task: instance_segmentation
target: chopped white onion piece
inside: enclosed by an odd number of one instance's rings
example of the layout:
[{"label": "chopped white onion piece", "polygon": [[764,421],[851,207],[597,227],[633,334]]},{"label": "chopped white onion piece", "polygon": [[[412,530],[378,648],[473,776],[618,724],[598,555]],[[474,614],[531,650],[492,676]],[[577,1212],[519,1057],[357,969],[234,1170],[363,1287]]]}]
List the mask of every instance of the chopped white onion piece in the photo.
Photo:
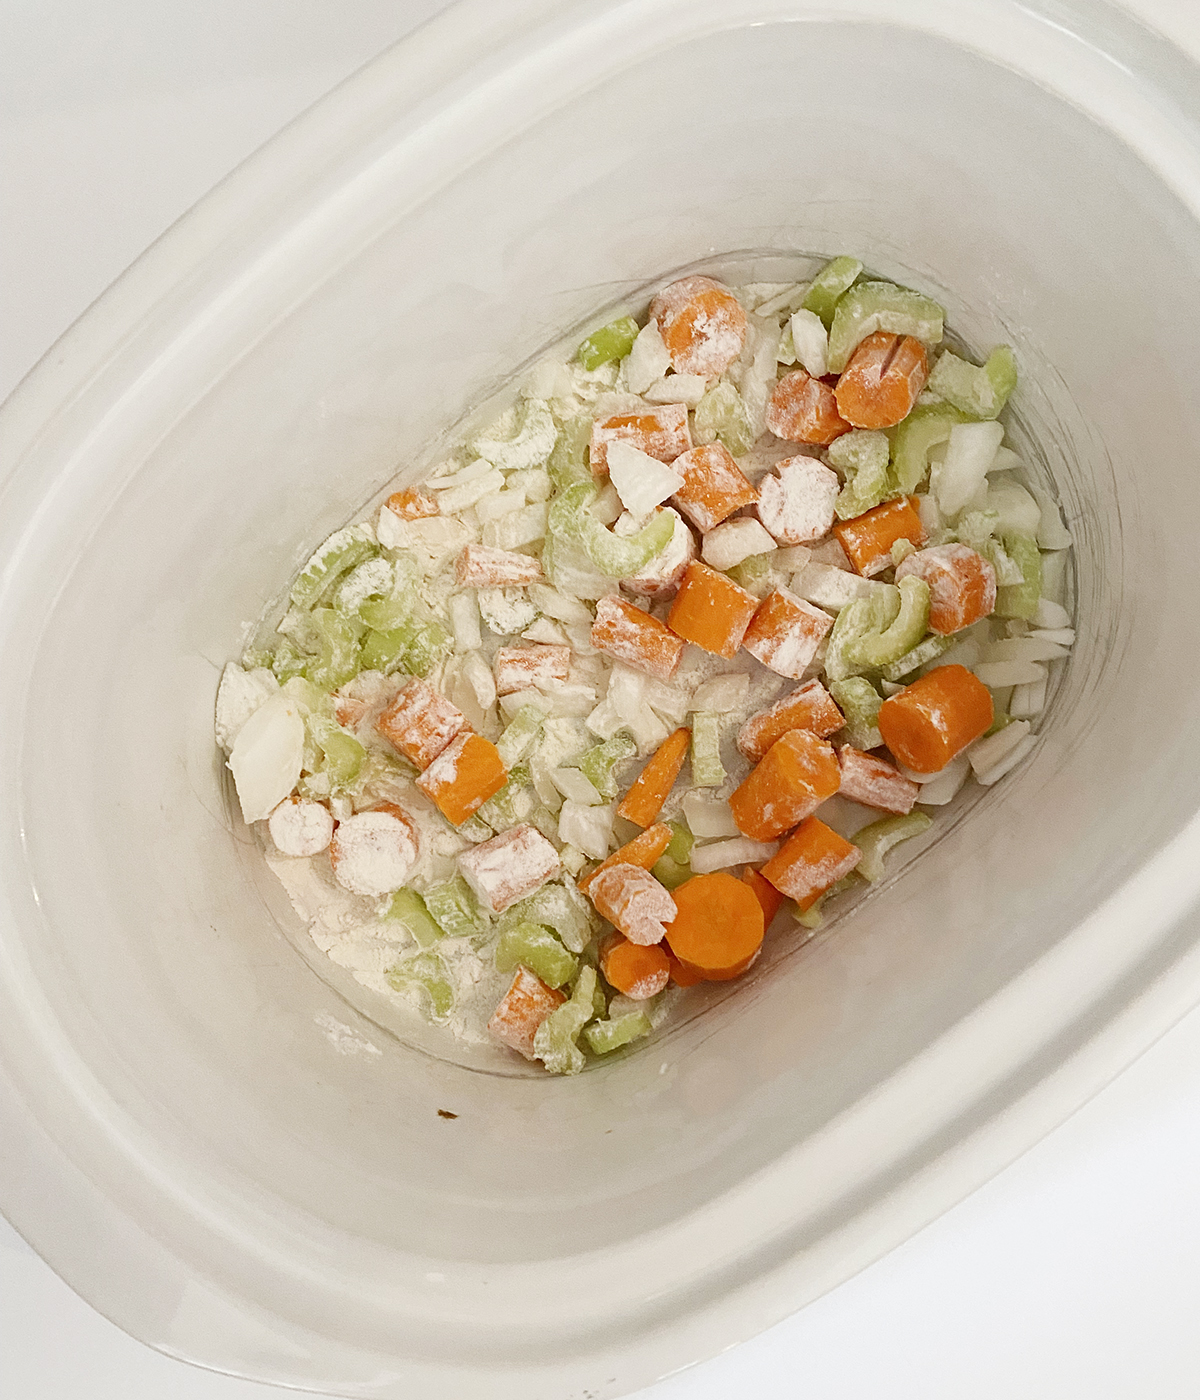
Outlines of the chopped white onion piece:
[{"label": "chopped white onion piece", "polygon": [[695,874],[704,874],[742,863],[759,863],[770,859],[779,849],[779,842],[762,843],[743,837],[693,847],[690,862],[691,868]]},{"label": "chopped white onion piece", "polygon": [[684,816],[689,829],[696,838],[705,839],[736,836],[740,834],[727,798],[719,798],[701,790],[691,790],[684,796],[682,804]]}]

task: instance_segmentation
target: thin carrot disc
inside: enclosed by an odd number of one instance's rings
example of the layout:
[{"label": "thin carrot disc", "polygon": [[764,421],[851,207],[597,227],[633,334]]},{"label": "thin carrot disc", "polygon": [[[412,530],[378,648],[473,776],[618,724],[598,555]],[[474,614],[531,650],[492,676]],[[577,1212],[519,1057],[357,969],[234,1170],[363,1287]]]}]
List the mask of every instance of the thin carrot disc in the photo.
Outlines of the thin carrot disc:
[{"label": "thin carrot disc", "polygon": [[685,968],[698,972],[707,980],[727,980],[744,973],[757,955],[764,937],[763,910],[753,890],[728,872],[721,871],[692,877],[675,891],[677,914],[674,921],[667,925],[666,938],[673,954]]}]

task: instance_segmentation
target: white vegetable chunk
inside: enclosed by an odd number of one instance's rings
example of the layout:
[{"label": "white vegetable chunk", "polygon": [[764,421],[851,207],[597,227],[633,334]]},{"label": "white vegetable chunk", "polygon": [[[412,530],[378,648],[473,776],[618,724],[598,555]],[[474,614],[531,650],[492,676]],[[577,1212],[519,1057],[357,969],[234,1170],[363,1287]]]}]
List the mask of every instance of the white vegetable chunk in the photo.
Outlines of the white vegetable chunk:
[{"label": "white vegetable chunk", "polygon": [[1037,533],[1042,513],[1037,501],[1021,484],[1010,477],[1005,476],[988,486],[985,509],[995,511],[998,517],[996,532],[1014,531],[1032,535]]},{"label": "white vegetable chunk", "polygon": [[646,390],[643,396],[648,402],[656,404],[682,403],[694,409],[704,396],[708,382],[706,376],[687,374],[671,374],[657,381]]},{"label": "white vegetable chunk", "polygon": [[718,675],[702,683],[695,692],[688,707],[690,710],[717,713],[730,713],[745,707],[749,695],[750,677],[745,671],[730,674]]},{"label": "white vegetable chunk", "polygon": [[1029,721],[1017,720],[991,735],[976,741],[966,752],[977,781],[984,785],[990,785],[1011,768],[1019,759],[1012,759],[1014,752],[1024,756],[1026,739],[1032,741]]},{"label": "white vegetable chunk", "polygon": [[1013,686],[1037,682],[1045,676],[1045,669],[1041,663],[1028,661],[979,662],[974,669],[977,678],[993,690]]},{"label": "white vegetable chunk", "polygon": [[996,422],[956,424],[952,429],[945,456],[940,463],[932,460],[930,486],[939,508],[945,516],[954,517],[966,507],[985,484],[987,472],[1003,439],[1004,427]]},{"label": "white vegetable chunk", "polygon": [[334,829],[334,819],[329,809],[319,802],[286,798],[271,813],[268,823],[269,834],[277,849],[284,855],[294,857],[311,857],[328,848]]},{"label": "white vegetable chunk", "polygon": [[731,569],[753,555],[768,553],[777,549],[773,536],[757,521],[748,517],[726,521],[707,533],[703,538],[701,558],[713,568],[722,571]]},{"label": "white vegetable chunk", "polygon": [[1041,681],[1015,686],[1009,703],[1009,714],[1015,719],[1031,719],[1041,713],[1045,706],[1047,691],[1047,678],[1043,677]]},{"label": "white vegetable chunk", "polygon": [[586,806],[597,806],[603,803],[604,799],[582,772],[578,768],[558,767],[550,771],[550,779],[565,799]]},{"label": "white vegetable chunk", "polygon": [[560,839],[565,843],[576,846],[592,859],[603,859],[607,855],[612,838],[614,808],[610,805],[584,805],[568,799],[563,803],[559,816],[558,827]]},{"label": "white vegetable chunk", "polygon": [[827,357],[828,347],[828,334],[819,316],[808,310],[802,309],[791,314],[790,325],[793,345],[797,360],[812,378],[823,378],[828,371]]},{"label": "white vegetable chunk", "polygon": [[740,837],[732,840],[714,842],[707,845],[693,847],[690,862],[691,868],[695,874],[704,874],[742,863],[759,863],[769,859],[779,850],[779,842],[763,843]]},{"label": "white vegetable chunk", "polygon": [[217,741],[227,753],[231,751],[238,734],[244,725],[263,703],[279,690],[279,684],[273,673],[265,668],[257,668],[248,672],[235,662],[230,662],[223,669],[215,703],[215,729]]},{"label": "white vegetable chunk", "polygon": [[233,745],[228,765],[233,775],[244,820],[249,824],[267,818],[277,805],[292,792],[300,776],[304,744],[304,724],[296,700],[279,692],[264,702],[242,726]]},{"label": "white vegetable chunk", "polygon": [[[944,767],[939,773],[921,783],[921,791],[917,799],[918,805],[927,805],[941,806],[949,804],[961,789],[971,770],[970,760],[964,755],[960,755]],[[910,773],[906,775],[916,779],[918,775]]]},{"label": "white vegetable chunk", "polygon": [[1033,620],[1036,627],[1043,629],[1064,629],[1072,626],[1072,619],[1070,614],[1064,606],[1044,597],[1039,600]]},{"label": "white vegetable chunk", "polygon": [[685,820],[689,829],[696,838],[703,839],[738,836],[741,832],[734,819],[728,798],[720,798],[704,791],[692,790],[684,796],[682,804]]},{"label": "white vegetable chunk", "polygon": [[607,445],[607,459],[610,481],[615,488],[626,510],[635,516],[644,516],[676,492],[684,483],[684,477],[669,464],[662,462],[624,441],[617,439]]},{"label": "white vegetable chunk", "polygon": [[626,382],[632,393],[641,394],[664,375],[670,367],[670,354],[663,341],[657,322],[652,318],[639,333],[625,363]]}]

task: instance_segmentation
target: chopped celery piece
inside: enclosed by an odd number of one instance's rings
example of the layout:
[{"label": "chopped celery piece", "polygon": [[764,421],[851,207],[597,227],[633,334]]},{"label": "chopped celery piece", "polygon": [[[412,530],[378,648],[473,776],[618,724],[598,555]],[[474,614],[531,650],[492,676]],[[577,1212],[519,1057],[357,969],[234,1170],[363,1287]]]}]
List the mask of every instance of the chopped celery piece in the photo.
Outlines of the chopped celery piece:
[{"label": "chopped celery piece", "polygon": [[357,611],[357,616],[375,632],[388,633],[407,623],[413,612],[415,597],[411,591],[401,591],[386,597],[370,597],[360,604]]},{"label": "chopped celery piece", "polygon": [[877,506],[885,499],[891,489],[889,473],[889,441],[883,431],[854,429],[835,440],[828,449],[828,461],[843,473],[845,483],[835,502],[835,513],[839,519],[849,519]]},{"label": "chopped celery piece", "polygon": [[606,363],[623,358],[628,355],[639,332],[639,327],[632,317],[624,316],[593,332],[578,348],[577,358],[586,370],[591,371]]},{"label": "chopped celery piece", "polygon": [[310,615],[315,639],[319,648],[319,655],[310,661],[305,669],[305,677],[324,690],[335,689],[356,674],[360,667],[359,648],[362,627],[331,608],[314,608]]},{"label": "chopped celery piece", "polygon": [[300,652],[290,640],[284,639],[277,647],[271,662],[271,668],[281,685],[293,678],[303,676],[311,660]]},{"label": "chopped celery piece", "polygon": [[653,866],[651,872],[654,876],[667,890],[672,891],[680,886],[692,877],[693,873],[689,865],[678,862],[668,854],[664,854]]},{"label": "chopped celery piece", "polygon": [[959,542],[978,551],[982,550],[991,538],[999,522],[999,514],[993,509],[965,511],[960,517],[955,527],[955,532]]},{"label": "chopped celery piece", "polygon": [[713,712],[695,712],[692,717],[691,750],[691,772],[693,785],[697,787],[710,787],[719,786],[727,775],[720,756],[720,716]]},{"label": "chopped celery piece", "polygon": [[478,904],[462,876],[456,875],[449,881],[426,892],[424,898],[426,909],[447,937],[469,937],[480,931],[484,924]]},{"label": "chopped celery piece", "polygon": [[1022,572],[1022,583],[998,586],[995,610],[996,617],[1032,619],[1036,612],[1042,586],[1042,561],[1035,536],[1017,532],[1003,534],[1002,541],[1007,553]]},{"label": "chopped celery piece", "polygon": [[680,863],[685,863],[689,862],[695,839],[692,833],[685,824],[677,821],[668,822],[672,832],[671,839],[666,849],[666,854],[673,860]]},{"label": "chopped celery piece", "polygon": [[495,829],[482,819],[478,812],[455,828],[460,836],[474,844],[479,844],[492,838],[496,833]]},{"label": "chopped celery piece", "polygon": [[514,802],[526,785],[520,781],[514,781],[511,775],[509,781],[496,793],[478,808],[476,815],[495,832],[503,831],[517,824],[519,819]]},{"label": "chopped celery piece", "polygon": [[558,539],[573,542],[582,542],[584,516],[597,497],[599,489],[593,478],[574,481],[561,488],[554,498],[548,510],[547,527],[548,534]]},{"label": "chopped celery piece", "polygon": [[397,990],[402,991],[414,988],[420,989],[428,999],[432,1019],[440,1021],[447,1018],[454,1002],[453,990],[446,967],[439,955],[430,951],[422,951],[402,961],[387,973],[388,982]]},{"label": "chopped celery piece", "polygon": [[1014,560],[999,541],[990,537],[975,547],[992,564],[996,577],[998,588],[1024,584],[1024,574],[1021,568]]},{"label": "chopped celery piece", "polygon": [[418,626],[415,635],[404,656],[406,667],[414,674],[422,677],[426,676],[435,664],[446,656],[453,648],[453,637],[440,622],[431,618]]},{"label": "chopped celery piece", "polygon": [[565,946],[573,953],[580,954],[591,940],[594,930],[593,916],[586,898],[572,885],[554,883],[543,886],[532,895],[513,906],[502,916],[500,925],[502,932],[523,922],[531,922],[544,925],[554,930]]},{"label": "chopped celery piece", "polygon": [[550,1073],[571,1074],[581,1072],[586,1061],[576,1042],[583,1029],[597,1015],[596,996],[598,981],[595,969],[585,963],[581,970],[571,998],[553,1011],[539,1026],[534,1037],[534,1052]]},{"label": "chopped celery piece", "polygon": [[745,455],[754,443],[755,437],[744,402],[735,387],[726,381],[722,381],[705,393],[693,414],[693,440],[700,445],[719,440],[734,457]]},{"label": "chopped celery piece", "polygon": [[364,746],[354,737],[330,719],[314,712],[308,716],[307,727],[310,735],[324,756],[324,771],[328,773],[335,788],[345,789],[354,784],[362,768],[366,752]]},{"label": "chopped celery piece", "polygon": [[893,542],[889,552],[893,568],[897,567],[910,555],[916,552],[916,547],[908,538],[903,537]]},{"label": "chopped celery piece", "polygon": [[868,636],[884,634],[900,614],[900,593],[895,587],[881,587],[862,598],[855,599],[840,611],[829,636],[825,660],[825,670],[829,681],[840,681],[869,668],[869,663],[859,661],[857,645]]},{"label": "chopped celery piece", "polygon": [[807,910],[801,910],[798,906],[794,906],[794,916],[801,925],[811,930],[819,929],[824,924],[824,905],[860,882],[856,873],[852,871],[819,896]]},{"label": "chopped celery piece", "polygon": [[552,988],[560,987],[574,976],[578,965],[577,960],[564,946],[550,929],[540,924],[524,921],[502,933],[495,955],[495,965],[500,972],[510,972],[521,964]]},{"label": "chopped celery piece", "polygon": [[769,552],[750,556],[728,570],[729,577],[749,592],[758,597],[765,597],[774,585],[773,552]]},{"label": "chopped celery piece", "polygon": [[544,803],[538,802],[527,815],[526,820],[549,841],[553,844],[559,843],[557,816],[546,807]]},{"label": "chopped celery piece", "polygon": [[656,512],[637,533],[623,537],[614,535],[589,509],[599,493],[595,481],[582,481],[570,485],[557,496],[550,506],[547,528],[551,539],[581,544],[595,567],[610,578],[623,578],[639,573],[673,538],[675,520],[668,511]]},{"label": "chopped celery piece", "polygon": [[299,703],[304,713],[332,716],[334,708],[329,693],[302,677],[296,676],[286,681],[281,688]]},{"label": "chopped celery piece", "polygon": [[927,633],[930,605],[930,589],[924,579],[911,575],[903,578],[899,581],[900,605],[898,614],[887,628],[879,632],[871,631],[859,637],[852,645],[853,658],[858,665],[868,669],[879,670],[897,661],[916,646]]},{"label": "chopped celery piece", "polygon": [[496,747],[505,766],[510,769],[529,753],[540,732],[544,717],[543,713],[536,705],[526,704],[520,708],[498,739]]},{"label": "chopped celery piece", "polygon": [[891,443],[893,485],[901,494],[911,494],[922,484],[929,472],[929,452],[934,447],[949,440],[951,429],[956,425],[965,421],[965,416],[949,404],[917,406],[893,431]]},{"label": "chopped celery piece", "polygon": [[996,699],[997,692],[993,691],[994,716],[992,723],[986,731],[984,737],[988,737],[1008,727],[1015,719]]},{"label": "chopped celery piece", "polygon": [[1000,345],[993,350],[982,367],[974,365],[946,350],[939,358],[932,371],[926,388],[974,420],[995,420],[1017,383],[1017,365],[1012,349],[1006,345]]},{"label": "chopped celery piece", "polygon": [[827,367],[831,373],[841,373],[858,344],[869,335],[880,330],[914,337],[928,346],[939,344],[943,336],[944,311],[940,305],[918,292],[885,281],[864,281],[851,288],[837,303],[830,327]]},{"label": "chopped celery piece", "polygon": [[429,948],[444,936],[442,929],[430,915],[421,896],[411,889],[401,889],[393,894],[383,916],[385,920],[399,922],[405,927],[421,948]]},{"label": "chopped celery piece", "polygon": [[290,598],[297,607],[308,608],[317,604],[336,582],[356,566],[377,553],[377,547],[371,535],[361,526],[350,526],[334,532],[309,559],[292,586]]},{"label": "chopped celery piece", "polygon": [[861,829],[851,840],[864,854],[855,869],[856,873],[872,883],[884,875],[884,859],[891,849],[901,842],[921,834],[933,824],[928,814],[915,812],[905,816],[895,816],[876,821]]},{"label": "chopped celery piece", "polygon": [[365,560],[349,572],[337,587],[333,600],[336,609],[350,618],[357,618],[361,616],[359,609],[365,602],[390,597],[395,583],[393,566],[390,561],[380,556],[373,556]]},{"label": "chopped celery piece", "polygon": [[360,665],[362,670],[372,670],[388,673],[403,663],[405,655],[415,635],[415,627],[410,623],[406,623],[388,632],[370,631],[364,640],[360,655]]},{"label": "chopped celery piece", "polygon": [[863,270],[863,264],[857,259],[843,255],[834,258],[823,266],[812,281],[802,303],[802,308],[818,315],[828,331],[832,323],[837,302],[852,286]]},{"label": "chopped celery piece", "polygon": [[585,415],[579,415],[569,420],[559,429],[554,447],[547,465],[547,469],[556,487],[561,490],[574,482],[592,479],[587,459],[592,429],[592,419]]},{"label": "chopped celery piece", "polygon": [[649,1018],[642,1010],[625,1014],[614,1019],[596,1022],[586,1027],[584,1034],[590,1048],[597,1055],[607,1054],[637,1039],[648,1035],[652,1028]]},{"label": "chopped celery piece", "polygon": [[829,687],[832,697],[842,711],[846,721],[845,728],[848,743],[853,747],[864,751],[880,746],[883,741],[877,726],[878,713],[883,702],[875,688],[864,677],[849,677],[843,680],[831,682]]},{"label": "chopped celery piece", "polygon": [[541,559],[543,571],[551,584],[562,593],[578,599],[596,600],[611,592],[612,580],[597,568],[582,547],[550,534],[543,547]]},{"label": "chopped celery piece", "polygon": [[956,637],[933,634],[928,636],[916,646],[897,660],[882,667],[881,676],[888,681],[897,681],[910,675],[921,667],[938,658],[956,644]]},{"label": "chopped celery piece", "polygon": [[602,797],[607,800],[617,797],[618,785],[615,776],[616,766],[637,754],[637,745],[627,731],[621,730],[610,738],[591,748],[567,765],[578,768]]},{"label": "chopped celery piece", "polygon": [[550,408],[543,400],[527,399],[520,402],[516,417],[519,425],[513,433],[505,438],[496,438],[483,433],[473,441],[472,446],[479,456],[503,471],[527,469],[540,466],[547,461],[556,443],[558,434]]}]

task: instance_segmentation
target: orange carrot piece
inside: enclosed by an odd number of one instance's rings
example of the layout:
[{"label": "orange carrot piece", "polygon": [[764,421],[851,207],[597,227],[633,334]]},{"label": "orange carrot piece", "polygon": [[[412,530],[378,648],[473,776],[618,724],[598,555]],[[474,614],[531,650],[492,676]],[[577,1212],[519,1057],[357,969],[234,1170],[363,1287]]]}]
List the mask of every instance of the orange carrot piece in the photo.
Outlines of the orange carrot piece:
[{"label": "orange carrot piece", "polygon": [[588,887],[588,895],[599,913],[636,945],[658,944],[664,936],[666,924],[675,916],[675,902],[668,890],[645,868],[631,863],[616,863],[595,874]]},{"label": "orange carrot piece", "polygon": [[942,635],[950,635],[991,614],[996,603],[996,576],[992,564],[976,551],[962,544],[952,543],[921,550],[907,557],[896,570],[896,581],[907,575],[915,575],[923,579],[930,588],[929,630]]},{"label": "orange carrot piece", "polygon": [[759,606],[759,599],[721,573],[698,561],[693,561],[688,567],[668,615],[668,625],[675,634],[711,653],[727,659],[735,655]]},{"label": "orange carrot piece", "polygon": [[829,385],[812,377],[804,369],[797,369],[783,376],[772,390],[767,410],[766,425],[774,435],[788,441],[827,445],[850,430],[851,425],[840,416],[834,391]]},{"label": "orange carrot piece", "polygon": [[471,731],[466,731],[453,740],[417,779],[417,785],[437,806],[453,825],[461,825],[486,801],[504,787],[508,777],[507,770],[495,746],[489,741]]},{"label": "orange carrot piece", "polygon": [[841,773],[833,747],[803,728],[790,731],[777,741],[731,796],[730,805],[734,821],[743,834],[757,841],[772,841],[801,821],[839,789]]},{"label": "orange carrot piece", "polygon": [[584,894],[588,893],[592,881],[603,871],[617,864],[625,863],[639,866],[649,871],[666,850],[673,836],[672,828],[667,823],[660,823],[648,828],[619,849],[578,882],[578,887]]},{"label": "orange carrot piece", "polygon": [[652,457],[665,462],[672,462],[692,447],[687,408],[685,404],[665,404],[631,413],[619,413],[594,421],[589,448],[589,461],[592,472],[597,475],[607,474],[607,445],[614,440],[625,441]]},{"label": "orange carrot piece", "polygon": [[431,517],[439,514],[439,508],[435,497],[430,493],[418,488],[407,488],[396,492],[389,496],[385,502],[386,507],[399,518],[409,520]]},{"label": "orange carrot piece", "polygon": [[668,961],[670,981],[681,988],[691,987],[705,980],[699,972],[681,963],[671,952],[669,947],[664,939],[664,944],[659,946],[664,947]]},{"label": "orange carrot piece", "polygon": [[882,703],[877,721],[882,737],[896,759],[911,771],[922,774],[938,772],[991,726],[994,716],[991,693],[979,679],[960,664],[940,666]]},{"label": "orange carrot piece", "polygon": [[766,667],[785,677],[799,679],[814,659],[819,645],[834,623],[829,614],[782,588],[776,588],[760,605],[743,639],[743,647]]},{"label": "orange carrot piece", "polygon": [[669,736],[654,753],[617,807],[617,815],[643,828],[651,826],[674,786],[687,753],[690,739],[690,729],[682,726]]},{"label": "orange carrot piece", "polygon": [[913,337],[880,331],[868,336],[859,344],[839,378],[835,392],[838,411],[843,419],[859,428],[880,429],[896,425],[910,413],[929,376],[928,358],[923,345]]},{"label": "orange carrot piece", "polygon": [[525,967],[519,966],[508,990],[498,1005],[488,1024],[489,1031],[497,1040],[531,1060],[535,1058],[533,1048],[536,1031],[549,1014],[566,1000],[565,993],[550,988]]},{"label": "orange carrot piece", "polygon": [[808,730],[820,738],[826,738],[845,725],[844,716],[822,683],[814,679],[788,694],[767,709],[754,714],[743,724],[736,741],[739,753],[756,764],[783,735],[794,729]]},{"label": "orange carrot piece", "polygon": [[742,879],[750,887],[762,908],[765,926],[769,927],[782,904],[782,897],[773,885],[762,876],[760,872],[748,866],[743,869]]},{"label": "orange carrot piece", "polygon": [[783,894],[795,900],[802,911],[807,910],[824,893],[855,868],[863,855],[859,848],[843,838],[814,816],[809,816],[795,831],[776,854],[764,864],[760,873]]},{"label": "orange carrot piece", "polygon": [[748,969],[759,954],[765,931],[764,913],[754,889],[726,871],[695,876],[676,890],[677,915],[667,928],[667,942],[673,955],[687,972],[697,973],[702,980],[720,981],[733,979]]},{"label": "orange carrot piece", "polygon": [[542,579],[542,570],[538,560],[529,555],[469,542],[463,549],[456,562],[457,582],[468,587],[484,588],[522,586]]},{"label": "orange carrot piece", "polygon": [[657,322],[676,373],[713,376],[722,374],[740,354],[745,341],[747,322],[742,306],[728,289],[710,277],[695,274],[671,284],[658,293],[650,304],[650,314]]},{"label": "orange carrot piece", "polygon": [[713,529],[735,511],[758,501],[759,493],[746,477],[727,448],[719,441],[695,447],[674,460],[673,466],[684,478],[684,483],[672,498],[674,504],[702,533]]},{"label": "orange carrot piece", "polygon": [[493,663],[497,695],[503,696],[534,686],[543,686],[549,682],[568,680],[571,654],[570,646],[549,644],[531,644],[523,647],[502,647],[497,650]]},{"label": "orange carrot piece", "polygon": [[350,696],[334,695],[334,716],[338,724],[344,728],[353,729],[364,717],[369,707],[366,701]]},{"label": "orange carrot piece", "polygon": [[915,547],[923,544],[927,537],[918,513],[916,497],[906,497],[886,502],[858,516],[834,524],[833,531],[854,568],[860,575],[868,577],[881,572],[891,564],[891,547],[901,539],[908,539]]},{"label": "orange carrot piece", "polygon": [[631,942],[619,933],[613,933],[603,940],[600,947],[600,970],[606,981],[617,991],[636,1000],[648,999],[664,989],[669,979],[670,968],[667,951],[662,944],[641,945]]},{"label": "orange carrot piece", "polygon": [[919,796],[920,785],[905,777],[892,763],[846,745],[837,752],[842,772],[840,794],[852,801],[883,811],[899,815],[908,815]]},{"label": "orange carrot piece", "polygon": [[633,604],[611,595],[598,600],[590,638],[593,646],[632,667],[662,680],[669,680],[679,665],[684,643],[664,624]]},{"label": "orange carrot piece", "polygon": [[390,705],[383,710],[376,721],[377,731],[401,753],[420,769],[426,769],[467,725],[466,717],[447,699],[421,679],[415,677],[399,690]]}]

